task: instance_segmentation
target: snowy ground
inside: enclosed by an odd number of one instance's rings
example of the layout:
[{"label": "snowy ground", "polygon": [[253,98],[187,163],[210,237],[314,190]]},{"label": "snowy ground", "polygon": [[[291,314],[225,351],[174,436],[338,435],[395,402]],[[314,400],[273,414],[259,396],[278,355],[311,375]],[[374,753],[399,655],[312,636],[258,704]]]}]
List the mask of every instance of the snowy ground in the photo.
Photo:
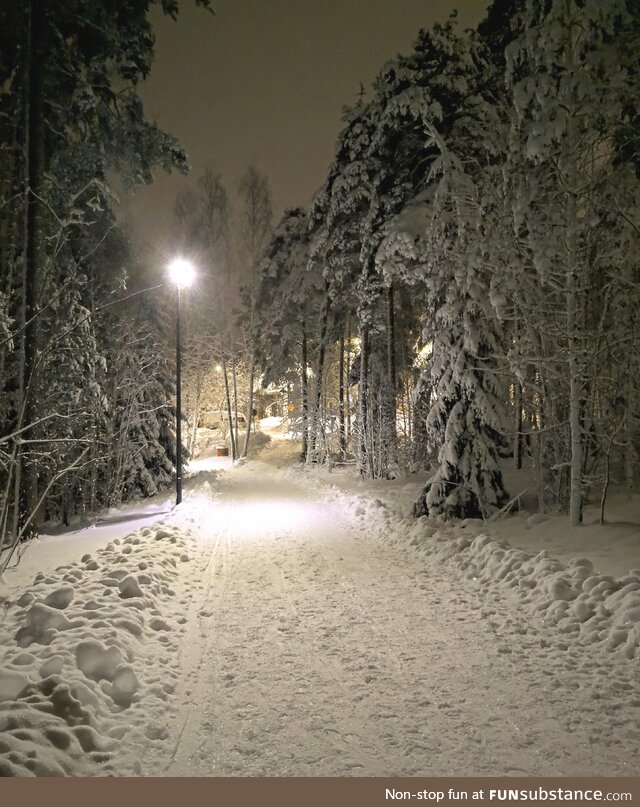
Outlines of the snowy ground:
[{"label": "snowy ground", "polygon": [[[504,544],[478,521],[445,528],[426,519],[407,521],[394,505],[403,497],[372,496],[370,487],[352,488],[335,473],[324,479],[288,468],[296,447],[281,439],[264,449],[258,460],[233,468],[227,458],[211,459],[187,485],[184,504],[170,513],[162,512],[169,502],[154,502],[157,512],[129,514],[146,520],[115,523],[109,537],[83,534],[52,539],[65,564],[54,569],[50,548],[33,547],[0,589],[2,660],[0,664],[0,774],[164,775],[169,776],[638,775],[640,736],[640,570],[626,571],[622,578],[598,574],[587,557],[564,564],[545,552],[530,552]],[[41,562],[34,581],[32,565]]]}]

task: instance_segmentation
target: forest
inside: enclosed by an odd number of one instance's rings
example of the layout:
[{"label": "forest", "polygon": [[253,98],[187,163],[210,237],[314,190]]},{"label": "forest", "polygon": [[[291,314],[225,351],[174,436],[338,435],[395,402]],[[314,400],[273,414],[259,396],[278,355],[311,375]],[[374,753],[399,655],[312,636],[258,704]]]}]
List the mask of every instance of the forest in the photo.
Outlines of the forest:
[{"label": "forest", "polygon": [[[461,30],[455,18],[418,33],[413,50],[384,65],[374,82],[348,110],[325,181],[306,209],[288,209],[274,226],[268,178],[250,165],[230,195],[215,168],[205,170],[175,202],[175,244],[202,269],[196,290],[185,296],[184,449],[194,451],[197,424],[206,409],[227,409],[229,424],[240,411],[250,423],[259,398],[270,390],[301,440],[301,463],[350,463],[361,477],[380,479],[427,470],[430,478],[414,507],[414,514],[445,518],[488,517],[513,502],[500,474],[504,462],[532,468],[540,511],[566,513],[570,526],[579,526],[586,501],[599,502],[603,519],[610,484],[633,486],[640,441],[639,401],[640,235],[640,3],[636,0],[494,0],[476,30]],[[0,572],[19,542],[35,534],[42,522],[68,522],[170,486],[175,467],[174,292],[135,249],[117,216],[119,192],[152,182],[154,169],[188,171],[187,157],[178,141],[146,120],[138,88],[151,69],[154,41],[148,15],[152,5],[177,18],[176,0],[128,0],[124,3],[32,0],[0,7],[0,545]],[[229,433],[233,458],[245,456],[251,436]]]}]

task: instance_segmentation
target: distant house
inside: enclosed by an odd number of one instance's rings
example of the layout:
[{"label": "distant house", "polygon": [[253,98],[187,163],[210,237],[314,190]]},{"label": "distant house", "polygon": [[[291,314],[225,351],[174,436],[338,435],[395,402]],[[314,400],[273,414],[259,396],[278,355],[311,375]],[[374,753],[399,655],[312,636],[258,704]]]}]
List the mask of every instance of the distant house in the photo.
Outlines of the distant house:
[{"label": "distant house", "polygon": [[[202,413],[199,420],[198,425],[201,428],[207,428],[213,430],[228,431],[229,423],[228,412],[221,410],[210,410]],[[246,428],[246,418],[244,414],[239,412],[237,418],[239,428]],[[235,419],[232,412],[232,419]]]}]

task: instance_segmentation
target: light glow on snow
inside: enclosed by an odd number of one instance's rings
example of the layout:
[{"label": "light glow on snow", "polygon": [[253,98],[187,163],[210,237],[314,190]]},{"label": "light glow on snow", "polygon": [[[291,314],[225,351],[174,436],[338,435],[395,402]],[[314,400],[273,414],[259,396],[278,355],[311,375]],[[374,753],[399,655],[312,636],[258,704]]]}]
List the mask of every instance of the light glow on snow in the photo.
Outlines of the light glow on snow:
[{"label": "light glow on snow", "polygon": [[232,459],[228,456],[204,456],[194,459],[190,459],[186,467],[187,472],[190,476],[198,473],[219,470],[225,470],[230,469],[233,465]]},{"label": "light glow on snow", "polygon": [[310,506],[275,498],[271,500],[260,498],[259,500],[245,502],[232,507],[232,512],[228,513],[229,520],[233,525],[234,536],[243,539],[254,538],[256,531],[256,524],[260,524],[262,530],[266,531],[276,539],[286,534],[291,534],[309,527],[311,523],[316,522],[318,514],[313,512]]},{"label": "light glow on snow", "polygon": [[[254,542],[257,533],[256,526],[259,525],[258,533],[262,542],[268,536],[267,544],[276,543],[282,538],[293,536],[311,528],[320,528],[323,524],[322,510],[309,503],[284,496],[280,493],[268,496],[263,489],[250,487],[244,490],[238,498],[221,497],[216,499],[211,498],[212,486],[200,483],[191,494],[187,493],[189,511],[196,516],[195,521],[201,526],[203,535],[212,537],[215,542],[220,533],[228,535],[233,543]],[[204,537],[204,543],[209,542],[209,537]]]}]

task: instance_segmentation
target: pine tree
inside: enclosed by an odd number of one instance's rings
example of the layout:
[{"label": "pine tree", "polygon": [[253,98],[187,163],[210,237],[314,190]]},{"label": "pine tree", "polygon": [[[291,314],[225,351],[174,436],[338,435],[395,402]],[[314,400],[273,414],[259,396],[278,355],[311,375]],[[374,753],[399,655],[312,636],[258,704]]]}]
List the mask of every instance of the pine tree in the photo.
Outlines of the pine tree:
[{"label": "pine tree", "polygon": [[[413,202],[387,226],[388,236],[377,257],[384,272],[401,282],[422,288],[428,302],[424,322],[423,342],[431,347],[424,386],[431,398],[426,423],[428,447],[436,455],[436,471],[415,506],[414,513],[456,518],[485,516],[503,506],[507,499],[497,461],[504,444],[501,393],[495,375],[496,355],[500,353],[499,327],[490,302],[491,275],[482,246],[488,242],[494,202],[484,189],[492,185],[499,160],[492,138],[499,123],[481,92],[487,85],[480,55],[474,43],[456,37],[451,27],[434,31],[441,52],[449,55],[440,80],[440,98],[423,98],[423,118],[427,145],[431,150],[429,174]],[[457,47],[446,47],[447,41]]]}]

